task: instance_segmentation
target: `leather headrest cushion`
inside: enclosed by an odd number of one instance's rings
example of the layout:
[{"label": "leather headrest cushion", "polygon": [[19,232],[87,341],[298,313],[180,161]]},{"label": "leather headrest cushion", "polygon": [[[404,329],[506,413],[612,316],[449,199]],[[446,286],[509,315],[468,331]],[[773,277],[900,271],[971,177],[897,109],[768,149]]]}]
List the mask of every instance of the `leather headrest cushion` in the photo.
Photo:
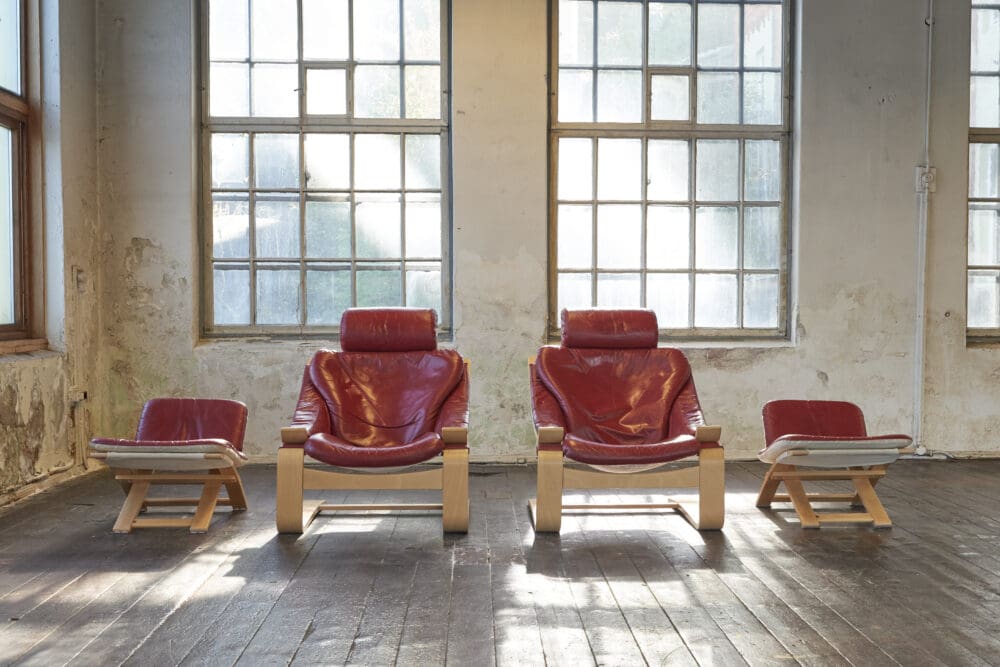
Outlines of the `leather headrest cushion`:
[{"label": "leather headrest cushion", "polygon": [[404,308],[353,308],[345,311],[342,317],[340,327],[340,345],[343,352],[389,352],[435,350],[437,346],[436,339],[436,312],[432,309]]},{"label": "leather headrest cushion", "polygon": [[612,310],[608,309],[568,310],[564,309],[561,314],[562,334],[562,346],[568,348],[636,349],[657,347],[658,339],[658,327],[655,313],[650,310]]}]

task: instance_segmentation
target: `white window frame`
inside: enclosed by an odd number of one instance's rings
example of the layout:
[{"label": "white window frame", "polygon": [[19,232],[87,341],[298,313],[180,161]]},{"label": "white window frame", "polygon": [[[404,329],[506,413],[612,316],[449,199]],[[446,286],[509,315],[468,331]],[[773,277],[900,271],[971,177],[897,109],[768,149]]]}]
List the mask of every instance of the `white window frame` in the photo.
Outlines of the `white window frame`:
[{"label": "white window frame", "polygon": [[[297,56],[299,116],[286,118],[264,117],[213,117],[209,115],[209,5],[212,0],[200,0],[200,104],[201,108],[200,175],[201,190],[200,213],[202,334],[207,337],[235,337],[251,335],[306,337],[328,337],[338,335],[339,324],[307,325],[306,266],[323,264],[348,264],[351,278],[351,307],[357,304],[357,272],[360,265],[399,271],[402,305],[406,305],[406,270],[408,266],[440,262],[441,304],[438,309],[439,332],[450,332],[452,324],[452,281],[453,277],[450,113],[450,0],[440,0],[441,74],[440,119],[353,118],[353,76],[356,65],[382,64],[403,66],[418,65],[423,61],[403,61],[402,48],[399,58],[391,62],[354,60],[353,4],[365,0],[348,0],[349,54],[345,61],[307,60],[303,58],[302,0],[296,0],[298,16],[298,52]],[[328,191],[308,189],[305,176],[305,134],[336,133],[349,135],[353,163],[355,137],[365,134],[400,134],[401,175],[405,173],[405,135],[430,134],[440,137],[441,184],[439,189],[441,202],[441,259],[410,258],[388,259],[366,259],[357,257],[354,208],[355,191],[352,165],[350,191],[352,230],[352,249],[350,258],[307,258],[305,250],[305,202],[307,195],[322,197]],[[255,257],[253,223],[250,227],[250,260],[215,260],[213,256],[211,140],[213,133],[245,133],[249,135],[249,173],[254,174],[254,133],[281,133],[299,134],[299,187],[290,191],[299,193],[299,256],[295,258],[259,260]],[[277,325],[257,324],[256,271],[261,265],[299,267],[300,325]],[[213,272],[216,264],[235,265],[242,263],[248,267],[250,274],[250,325],[215,325],[214,320]],[[306,73],[307,69],[344,69],[346,73],[347,115],[306,115]],[[401,203],[401,234],[405,242],[405,195],[421,191],[406,189],[405,174],[398,191]],[[257,188],[250,186],[233,192],[249,192],[252,216]],[[401,74],[401,103],[405,104],[405,81]],[[400,10],[400,33],[403,29],[403,0],[399,0]],[[251,76],[248,97],[252,105],[253,93]],[[264,63],[249,56],[241,62]],[[274,193],[275,188],[260,188]]]},{"label": "white window frame", "polygon": [[[689,121],[645,120],[637,123],[563,122],[558,121],[559,81],[559,0],[550,0],[549,257],[549,336],[556,337],[559,329],[558,278],[559,273],[591,273],[592,304],[597,304],[598,273],[637,273],[636,269],[597,269],[597,138],[634,138],[642,140],[642,240],[640,276],[641,306],[646,306],[646,275],[660,273],[678,273],[689,275],[689,327],[661,328],[661,337],[691,340],[764,340],[787,339],[789,335],[790,289],[789,284],[790,250],[789,235],[791,160],[791,106],[792,2],[782,0],[782,97],[780,125],[700,124],[696,122],[697,92],[697,73],[717,70],[740,73],[739,108],[743,114],[742,72],[780,71],[776,68],[743,67],[743,5],[779,3],[748,0],[665,0],[671,4],[689,4],[691,8],[691,64],[683,67],[650,66],[648,44],[649,5],[652,0],[621,0],[640,3],[643,7],[642,63],[643,117],[649,120],[651,104],[650,79],[655,74],[684,74],[689,76]],[[694,262],[695,214],[697,205],[712,203],[696,201],[694,194],[697,140],[726,139],[739,141],[739,201],[725,203],[738,207],[738,266],[735,270],[697,269]],[[689,144],[689,198],[677,204],[690,207],[689,247],[691,260],[688,268],[676,270],[646,269],[646,215],[649,202],[646,191],[647,146],[649,141],[658,139],[686,140]],[[744,145],[747,140],[770,140],[779,142],[782,174],[779,198],[781,232],[778,269],[764,270],[743,268],[744,222],[744,204],[758,206],[759,202],[745,202],[743,194],[745,156]],[[592,265],[589,270],[560,270],[558,266],[558,173],[559,139],[572,137],[594,138],[592,174],[593,244]],[[723,273],[737,275],[737,323],[743,323],[743,276],[757,273],[778,274],[778,326],[771,328],[732,327],[712,328],[694,326],[695,275]],[[740,64],[738,68],[706,68],[697,65],[697,45],[698,5],[721,4],[740,4]],[[594,77],[594,118],[598,96]],[[595,3],[595,43],[598,28]]]}]

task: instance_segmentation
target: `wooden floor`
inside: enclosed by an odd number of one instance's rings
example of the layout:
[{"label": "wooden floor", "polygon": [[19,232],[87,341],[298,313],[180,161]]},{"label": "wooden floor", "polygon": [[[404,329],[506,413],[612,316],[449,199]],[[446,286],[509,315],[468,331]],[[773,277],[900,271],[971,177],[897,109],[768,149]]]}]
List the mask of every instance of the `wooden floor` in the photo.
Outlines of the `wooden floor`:
[{"label": "wooden floor", "polygon": [[[700,534],[675,515],[568,514],[560,536],[534,536],[525,504],[535,485],[532,467],[472,467],[472,528],[467,536],[441,536],[439,515],[324,515],[301,537],[279,536],[274,531],[274,467],[252,466],[243,470],[252,510],[238,515],[219,510],[207,535],[160,529],[115,536],[111,531],[122,491],[106,473],[77,480],[0,512],[0,664],[79,665],[269,664],[462,665],[597,664],[810,665],[1000,665],[1000,461],[981,462],[899,462],[878,489],[896,525],[890,531],[848,526],[802,531],[791,511],[763,512],[752,506],[764,465],[731,463],[727,471],[727,522],[723,532]],[[381,493],[381,502],[406,497]]]}]

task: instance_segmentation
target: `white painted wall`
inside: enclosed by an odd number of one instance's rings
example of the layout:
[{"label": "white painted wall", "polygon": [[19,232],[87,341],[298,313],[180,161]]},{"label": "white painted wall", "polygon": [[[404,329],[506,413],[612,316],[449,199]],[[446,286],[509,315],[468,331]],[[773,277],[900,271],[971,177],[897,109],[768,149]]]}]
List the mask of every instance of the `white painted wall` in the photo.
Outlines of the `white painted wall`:
[{"label": "white painted wall", "polygon": [[[801,0],[798,71],[794,235],[795,337],[787,345],[687,346],[708,420],[724,425],[730,456],[749,456],[761,445],[760,408],[769,399],[794,397],[847,399],[863,405],[874,429],[905,432],[911,428],[917,211],[913,171],[922,154],[924,75],[924,3],[911,0]],[[198,298],[195,4],[192,0],[99,0],[97,8],[100,223],[101,368],[90,383],[106,411],[99,430],[109,435],[129,434],[143,399],[162,394],[214,395],[245,400],[251,411],[247,448],[254,457],[273,458],[279,429],[293,412],[301,368],[318,342],[198,341]],[[546,302],[547,10],[543,0],[453,0],[453,101],[456,346],[473,361],[472,445],[475,458],[490,460],[533,456],[525,360],[544,342]],[[967,115],[968,2],[953,2],[939,14],[933,138],[940,183],[932,207],[925,442],[932,449],[996,454],[1000,446],[988,428],[995,418],[994,377],[1000,375],[1000,349],[967,349],[964,342],[965,162]]]}]

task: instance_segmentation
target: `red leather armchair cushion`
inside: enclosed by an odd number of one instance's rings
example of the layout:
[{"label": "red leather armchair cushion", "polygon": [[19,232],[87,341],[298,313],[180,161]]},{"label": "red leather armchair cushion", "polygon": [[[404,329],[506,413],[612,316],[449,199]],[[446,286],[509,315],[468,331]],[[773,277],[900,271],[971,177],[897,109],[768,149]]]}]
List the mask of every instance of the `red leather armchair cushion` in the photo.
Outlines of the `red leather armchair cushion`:
[{"label": "red leather armchair cushion", "polygon": [[[665,462],[696,454],[701,448],[718,443],[699,443],[694,436],[696,426],[703,423],[689,364],[680,350],[655,347],[657,330],[655,315],[648,311],[563,311],[564,341],[562,348],[549,346],[540,349],[533,372],[538,378],[533,384],[533,403],[536,425],[558,425],[567,429],[561,448],[567,457],[581,462],[606,465]],[[619,316],[626,324],[617,325],[612,320]],[[598,345],[591,348],[579,347],[584,343]],[[622,347],[613,349],[616,340]],[[554,403],[561,414],[555,414]]]},{"label": "red leather armchair cushion", "polygon": [[202,440],[224,440],[238,451],[242,451],[247,417],[247,407],[242,403],[234,400],[195,398],[157,398],[146,402],[140,417],[135,440],[136,444],[147,442],[163,443]]},{"label": "red leather armchair cushion", "polygon": [[863,414],[860,408],[853,403],[837,401],[776,400],[766,404],[762,410],[766,444],[769,445],[780,437],[788,434],[851,438],[865,437],[867,433]]},{"label": "red leather armchair cushion", "polygon": [[608,309],[576,310],[568,310],[564,309],[561,314],[562,338],[562,347],[573,348],[628,349],[647,348],[656,348],[658,341],[658,328],[655,313],[649,310],[612,310]]},{"label": "red leather armchair cushion", "polygon": [[429,310],[403,309],[347,310],[342,321],[342,352],[322,350],[315,354],[306,372],[294,423],[307,427],[310,434],[304,445],[305,452],[313,458],[334,465],[356,467],[398,466],[424,461],[440,453],[444,447],[438,431],[445,426],[468,426],[468,389],[463,359],[455,350],[436,350],[434,311]]},{"label": "red leather armchair cushion", "polygon": [[403,308],[352,308],[343,313],[340,328],[340,339],[341,349],[345,352],[379,352],[437,350],[436,335],[436,312],[431,309]]}]

